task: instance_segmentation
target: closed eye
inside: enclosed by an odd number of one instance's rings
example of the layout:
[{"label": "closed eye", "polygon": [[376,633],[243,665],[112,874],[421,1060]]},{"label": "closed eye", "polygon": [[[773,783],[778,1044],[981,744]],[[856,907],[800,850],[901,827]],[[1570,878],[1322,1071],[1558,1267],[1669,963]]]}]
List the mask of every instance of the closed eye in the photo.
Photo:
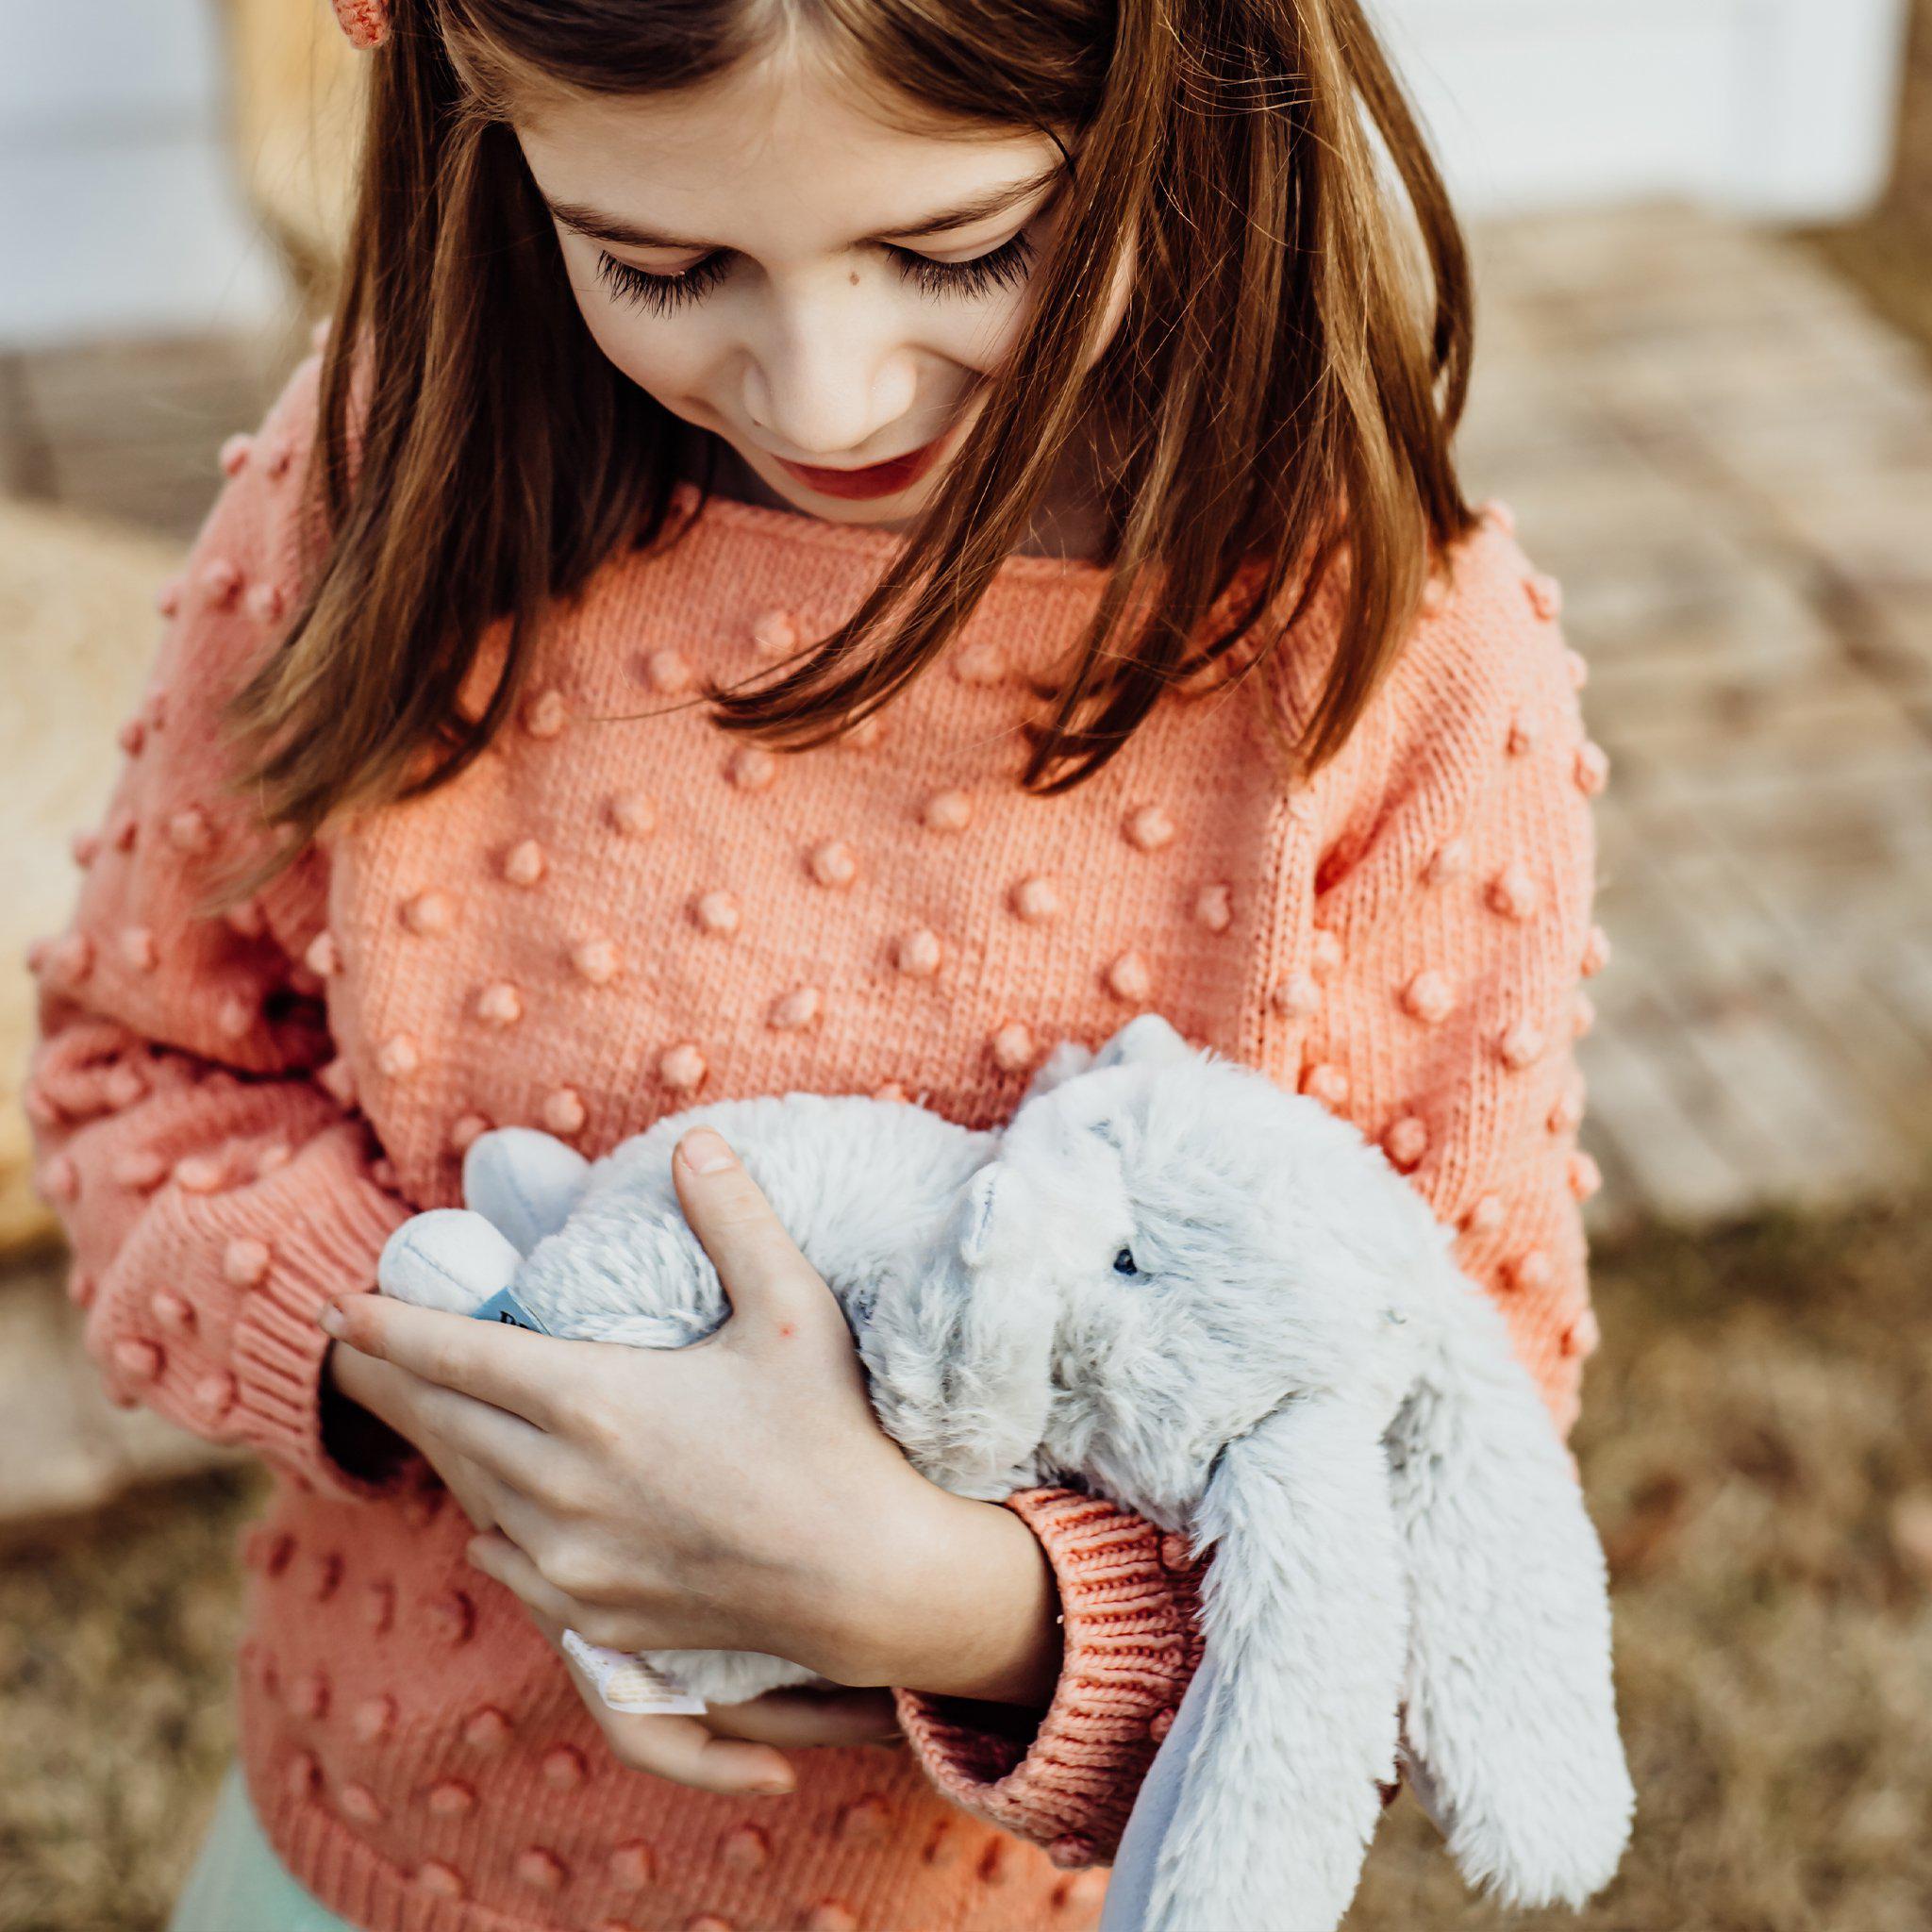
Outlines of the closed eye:
[{"label": "closed eye", "polygon": [[[883,244],[904,276],[914,281],[927,297],[979,296],[997,287],[1015,286],[1026,280],[1033,264],[1035,244],[1024,229],[995,249],[964,262],[941,262],[905,249]],[[698,301],[722,280],[729,264],[729,251],[715,252],[675,275],[650,274],[600,251],[596,275],[621,298],[659,315]]]}]

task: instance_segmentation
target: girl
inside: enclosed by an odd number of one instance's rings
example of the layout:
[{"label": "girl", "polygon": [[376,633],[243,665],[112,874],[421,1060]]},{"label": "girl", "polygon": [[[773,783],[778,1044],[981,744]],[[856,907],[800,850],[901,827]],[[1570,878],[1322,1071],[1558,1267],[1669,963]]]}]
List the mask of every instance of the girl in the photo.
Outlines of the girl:
[{"label": "girl", "polygon": [[[833,1301],[716,1135],[682,1142],[676,1182],[736,1307],[719,1338],[677,1356],[545,1340],[371,1297],[377,1250],[409,1212],[458,1202],[461,1151],[488,1125],[532,1121],[594,1153],[695,1100],[799,1089],[901,1095],[978,1126],[1005,1119],[1043,1053],[1149,1009],[1354,1119],[1453,1227],[1567,1433],[1590,1349],[1573,1037],[1587,1024],[1597,751],[1585,740],[1553,584],[1460,495],[1449,454],[1471,355],[1468,271],[1438,176],[1355,0],[746,5],[744,0],[337,0],[374,65],[359,202],[334,326],[254,434],[224,448],[227,480],[162,608],[168,625],[70,929],[44,949],[33,1097],[46,1193],[66,1214],[91,1347],[114,1392],[271,1461],[275,1498],[247,1544],[252,1620],[240,1659],[241,1767],[175,1923],[185,1929],[1038,1932],[1091,1922],[1122,1823],[1194,1663],[1197,1565],[1183,1541],[1067,1489],[968,1504],[925,1485],[875,1426]],[[557,1653],[564,1625],[624,1647],[745,1646],[787,1655],[854,1689],[681,1718],[614,1719]]]}]

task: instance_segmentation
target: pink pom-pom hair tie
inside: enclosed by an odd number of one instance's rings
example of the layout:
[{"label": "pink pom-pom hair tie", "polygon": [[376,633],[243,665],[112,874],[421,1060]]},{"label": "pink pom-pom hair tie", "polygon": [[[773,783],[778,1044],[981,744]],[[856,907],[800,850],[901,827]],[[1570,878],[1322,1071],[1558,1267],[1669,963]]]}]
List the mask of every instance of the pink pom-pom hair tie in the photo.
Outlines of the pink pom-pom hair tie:
[{"label": "pink pom-pom hair tie", "polygon": [[377,47],[387,40],[391,29],[390,0],[332,0],[338,21],[353,45],[360,51]]}]

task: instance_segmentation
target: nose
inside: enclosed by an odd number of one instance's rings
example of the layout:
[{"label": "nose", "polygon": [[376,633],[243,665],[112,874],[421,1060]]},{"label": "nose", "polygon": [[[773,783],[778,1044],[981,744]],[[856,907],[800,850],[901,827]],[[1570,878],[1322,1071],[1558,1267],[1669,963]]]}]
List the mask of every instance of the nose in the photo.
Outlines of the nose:
[{"label": "nose", "polygon": [[897,306],[867,276],[855,287],[841,270],[787,296],[774,292],[767,325],[746,346],[742,393],[744,413],[773,454],[797,460],[850,466],[903,453],[904,438],[894,441],[887,433],[913,408],[919,377],[912,350],[894,325]]}]

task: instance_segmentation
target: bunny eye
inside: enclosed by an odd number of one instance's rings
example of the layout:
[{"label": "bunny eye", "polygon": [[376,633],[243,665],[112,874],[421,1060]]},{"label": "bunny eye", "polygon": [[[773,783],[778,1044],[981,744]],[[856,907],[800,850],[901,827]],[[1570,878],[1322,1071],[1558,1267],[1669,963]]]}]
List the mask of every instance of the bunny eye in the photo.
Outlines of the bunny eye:
[{"label": "bunny eye", "polygon": [[1124,1275],[1133,1276],[1140,1273],[1130,1248],[1124,1246],[1118,1252],[1114,1258],[1113,1265],[1116,1272]]}]

